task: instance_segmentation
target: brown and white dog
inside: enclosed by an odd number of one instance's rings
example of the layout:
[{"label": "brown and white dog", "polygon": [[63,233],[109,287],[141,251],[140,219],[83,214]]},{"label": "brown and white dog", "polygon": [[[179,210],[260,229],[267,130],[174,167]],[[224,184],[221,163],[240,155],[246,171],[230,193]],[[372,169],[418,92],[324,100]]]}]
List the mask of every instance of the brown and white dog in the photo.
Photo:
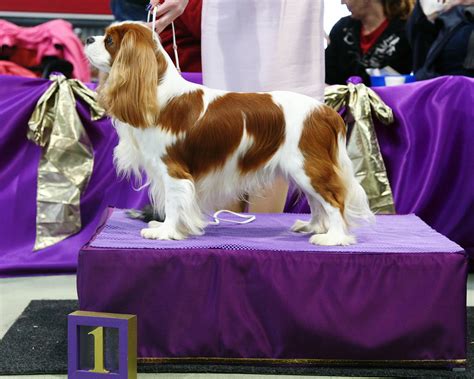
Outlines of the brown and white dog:
[{"label": "brown and white dog", "polygon": [[211,89],[184,80],[150,29],[143,23],[125,22],[109,26],[104,36],[90,37],[87,42],[86,54],[93,65],[109,75],[99,90],[99,101],[112,118],[120,140],[114,151],[115,166],[120,174],[139,177],[142,170],[146,173],[151,198],[156,210],[167,215],[164,223],[153,222],[140,232],[143,237],[151,239],[183,239],[190,235],[201,235],[206,224],[203,214],[214,209],[219,209],[245,193],[251,193],[270,183],[275,175],[282,174],[295,183],[307,197],[311,210],[310,222],[297,221],[292,227],[293,231],[313,234],[309,241],[314,244],[327,245],[345,245],[355,243],[355,238],[349,234],[349,228],[361,220],[372,221],[374,217],[369,208],[366,194],[354,176],[352,165],[345,148],[345,124],[336,112],[312,98],[295,93],[279,91],[264,93],[238,93]]}]

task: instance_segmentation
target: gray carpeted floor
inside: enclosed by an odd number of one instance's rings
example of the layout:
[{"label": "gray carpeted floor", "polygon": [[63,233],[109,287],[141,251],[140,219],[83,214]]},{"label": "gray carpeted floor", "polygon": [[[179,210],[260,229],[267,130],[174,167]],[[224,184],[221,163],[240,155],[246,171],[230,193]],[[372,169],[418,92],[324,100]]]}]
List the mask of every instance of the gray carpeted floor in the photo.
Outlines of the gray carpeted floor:
[{"label": "gray carpeted floor", "polygon": [[[34,374],[67,374],[67,315],[73,311],[77,310],[77,302],[72,300],[42,300],[31,302],[0,342],[0,375],[15,374],[19,375]],[[188,373],[230,373],[253,374],[271,374],[337,376],[384,376],[404,378],[434,378],[438,377],[461,378],[474,378],[474,371],[472,367],[474,360],[474,350],[471,341],[468,345],[468,366],[466,372],[453,372],[448,370],[432,369],[374,368],[346,367],[284,366],[217,365],[199,364],[142,364],[138,365],[138,371],[144,373],[161,373],[165,372]],[[473,336],[474,322],[474,308],[468,308],[469,342]]]}]

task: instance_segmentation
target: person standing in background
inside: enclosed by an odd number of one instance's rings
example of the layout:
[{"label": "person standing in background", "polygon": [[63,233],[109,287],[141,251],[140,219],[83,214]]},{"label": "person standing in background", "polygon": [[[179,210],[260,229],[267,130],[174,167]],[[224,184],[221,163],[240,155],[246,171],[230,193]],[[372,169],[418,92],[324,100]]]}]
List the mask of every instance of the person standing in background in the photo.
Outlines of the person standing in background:
[{"label": "person standing in background", "polygon": [[111,9],[114,16],[117,21],[124,21],[128,20],[147,21],[147,13],[146,8],[149,3],[157,7],[157,13],[156,32],[160,34],[161,43],[174,62],[172,29],[171,22],[175,21],[175,26],[176,38],[179,49],[179,57],[181,69],[185,72],[201,72],[201,16],[202,0],[111,0]]},{"label": "person standing in background", "polygon": [[[248,0],[244,1],[226,0],[204,0],[202,16],[202,59],[204,84],[209,87],[232,91],[255,92],[261,91],[286,90],[297,92],[322,100],[324,91],[324,57],[323,0],[300,0],[296,1],[278,0]],[[285,203],[288,186],[284,179],[280,177],[270,190],[258,197],[249,197],[249,212],[282,212]]]},{"label": "person standing in background", "polygon": [[[202,0],[165,0],[157,9],[157,23],[156,30],[159,34],[162,45],[174,62],[172,29],[170,24],[174,19],[176,38],[180,65],[182,72],[202,72],[201,57],[201,26]],[[157,0],[152,0],[150,3],[154,5],[160,2]]]},{"label": "person standing in background", "polygon": [[412,70],[412,53],[406,34],[406,21],[413,8],[413,0],[342,0],[352,14],[343,18],[332,28],[329,38],[329,44],[325,52],[326,77],[325,82],[330,85],[335,84],[345,84],[348,78],[352,76],[361,76],[366,85],[370,85],[370,77],[366,72],[366,68],[383,68],[389,66],[401,74],[409,74]]},{"label": "person standing in background", "polygon": [[116,21],[124,21],[128,20],[141,21],[146,21],[146,7],[150,1],[148,0],[111,0],[110,4],[110,8],[114,17]]},{"label": "person standing in background", "polygon": [[256,91],[287,90],[299,92],[322,100],[324,85],[323,81],[324,69],[323,47],[324,43],[323,16],[323,0],[300,0],[296,1],[278,0],[248,0],[244,1],[226,0],[204,0],[202,16],[202,40],[203,80],[207,86],[226,90],[251,92]]},{"label": "person standing in background", "polygon": [[189,0],[111,0],[110,7],[114,16],[117,21],[135,20],[136,21],[146,21],[147,15],[145,10],[149,3],[154,6],[161,5],[157,10],[157,18],[156,29],[157,33],[161,33],[166,27],[183,13],[187,5]]},{"label": "person standing in background", "polygon": [[413,13],[408,22],[408,37],[413,50],[413,69],[417,80],[424,80],[444,75],[461,75],[474,77],[474,0],[422,0],[417,2]]},{"label": "person standing in background", "polygon": [[157,8],[157,18],[156,27],[155,31],[159,34],[167,27],[176,19],[183,14],[187,7],[189,0],[150,0],[149,3]]}]

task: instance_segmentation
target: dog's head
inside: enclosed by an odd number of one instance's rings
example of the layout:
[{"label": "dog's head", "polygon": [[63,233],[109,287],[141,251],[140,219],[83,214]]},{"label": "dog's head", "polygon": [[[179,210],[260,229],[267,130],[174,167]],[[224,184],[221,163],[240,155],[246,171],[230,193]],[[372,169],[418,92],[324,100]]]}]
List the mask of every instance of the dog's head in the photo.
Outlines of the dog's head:
[{"label": "dog's head", "polygon": [[135,127],[143,128],[157,124],[159,113],[157,93],[159,81],[165,74],[167,65],[163,50],[157,40],[153,38],[153,32],[144,23],[130,22],[115,24],[107,28],[104,36],[89,37],[86,41],[86,55],[93,66],[108,74],[106,81],[99,89],[99,102],[112,117]]}]

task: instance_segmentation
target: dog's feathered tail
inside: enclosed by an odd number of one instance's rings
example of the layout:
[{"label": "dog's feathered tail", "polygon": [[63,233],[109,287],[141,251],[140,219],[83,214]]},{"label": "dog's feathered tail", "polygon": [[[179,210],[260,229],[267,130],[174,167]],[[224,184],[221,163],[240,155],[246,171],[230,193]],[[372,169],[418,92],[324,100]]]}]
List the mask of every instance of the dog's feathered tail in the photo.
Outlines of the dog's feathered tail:
[{"label": "dog's feathered tail", "polygon": [[343,216],[349,228],[362,224],[375,222],[375,217],[369,206],[368,199],[365,191],[355,176],[353,166],[346,149],[346,138],[344,134],[340,133],[338,137],[338,158],[339,174],[341,179],[345,185],[346,192],[344,202],[344,211]]}]

